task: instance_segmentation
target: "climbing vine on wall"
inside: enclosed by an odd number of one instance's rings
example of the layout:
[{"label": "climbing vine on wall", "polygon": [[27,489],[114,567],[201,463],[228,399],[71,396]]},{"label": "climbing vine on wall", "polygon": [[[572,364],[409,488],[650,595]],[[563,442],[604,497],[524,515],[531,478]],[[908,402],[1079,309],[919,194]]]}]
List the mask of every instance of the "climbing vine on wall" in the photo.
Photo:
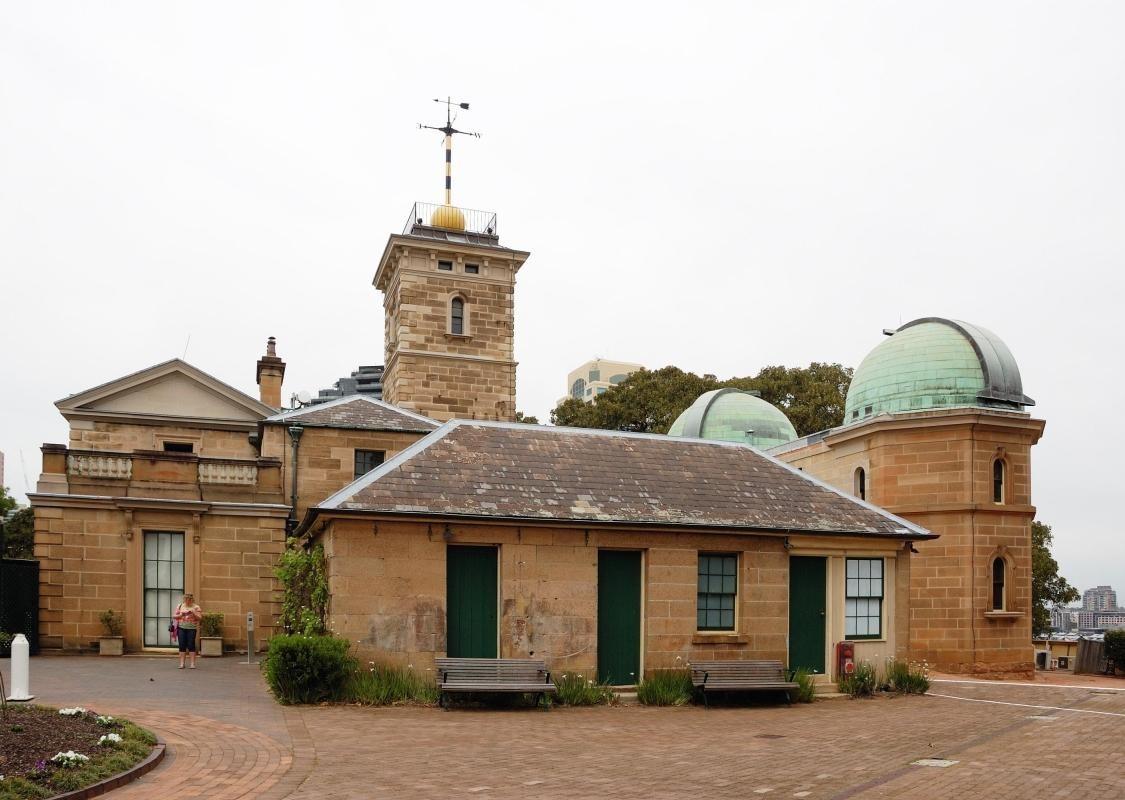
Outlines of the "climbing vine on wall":
[{"label": "climbing vine on wall", "polygon": [[286,633],[302,635],[321,635],[325,633],[329,595],[324,549],[320,544],[306,551],[295,538],[287,541],[287,548],[282,554],[275,572],[282,584],[283,592],[280,625]]}]

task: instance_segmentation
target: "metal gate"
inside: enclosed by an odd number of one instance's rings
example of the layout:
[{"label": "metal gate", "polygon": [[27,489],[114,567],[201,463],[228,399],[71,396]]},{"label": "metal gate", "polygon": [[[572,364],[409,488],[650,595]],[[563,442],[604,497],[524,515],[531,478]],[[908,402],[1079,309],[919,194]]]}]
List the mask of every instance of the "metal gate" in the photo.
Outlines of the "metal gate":
[{"label": "metal gate", "polygon": [[39,561],[34,559],[14,559],[2,558],[0,562],[0,631],[14,635],[22,632],[27,638],[32,656],[39,653]]}]

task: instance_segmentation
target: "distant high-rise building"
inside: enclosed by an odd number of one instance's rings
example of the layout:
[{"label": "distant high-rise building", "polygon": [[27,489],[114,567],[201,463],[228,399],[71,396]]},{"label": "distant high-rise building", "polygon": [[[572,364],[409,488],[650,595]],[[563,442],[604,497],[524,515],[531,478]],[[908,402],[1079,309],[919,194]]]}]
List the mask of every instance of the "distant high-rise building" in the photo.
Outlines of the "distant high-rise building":
[{"label": "distant high-rise building", "polygon": [[586,402],[593,402],[597,396],[604,393],[612,386],[622,382],[632,373],[644,367],[639,364],[597,358],[585,363],[569,373],[567,380],[568,396]]},{"label": "distant high-rise building", "polygon": [[1083,609],[1091,611],[1111,611],[1117,609],[1117,596],[1115,591],[1109,585],[1101,585],[1085,591],[1083,594]]}]

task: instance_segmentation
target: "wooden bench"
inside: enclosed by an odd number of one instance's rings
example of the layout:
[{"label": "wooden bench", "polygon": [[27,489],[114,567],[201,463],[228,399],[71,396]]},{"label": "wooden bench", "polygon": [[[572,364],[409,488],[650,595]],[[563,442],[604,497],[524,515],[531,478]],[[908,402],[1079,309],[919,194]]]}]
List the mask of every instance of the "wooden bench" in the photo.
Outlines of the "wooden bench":
[{"label": "wooden bench", "polygon": [[781,661],[761,660],[732,660],[730,661],[691,661],[692,680],[693,686],[702,692],[706,705],[708,692],[776,691],[785,693],[787,705],[791,703],[793,694],[798,690],[799,684],[788,680]]},{"label": "wooden bench", "polygon": [[527,659],[439,658],[435,660],[438,672],[439,704],[444,708],[448,708],[448,694],[469,692],[536,694],[536,705],[548,695],[557,692],[544,661]]}]

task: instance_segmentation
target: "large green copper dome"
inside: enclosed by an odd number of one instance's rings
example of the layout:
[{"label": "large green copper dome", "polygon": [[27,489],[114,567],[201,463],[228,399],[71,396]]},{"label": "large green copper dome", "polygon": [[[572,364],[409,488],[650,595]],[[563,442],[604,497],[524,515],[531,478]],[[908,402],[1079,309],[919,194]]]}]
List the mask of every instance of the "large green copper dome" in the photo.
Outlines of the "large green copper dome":
[{"label": "large green copper dome", "polygon": [[844,423],[848,424],[881,413],[895,413],[972,406],[1019,410],[1034,403],[1023,391],[1018,365],[1004,342],[991,332],[969,323],[939,318],[923,318],[905,324],[868,354],[854,373],[846,401]]},{"label": "large green copper dome", "polygon": [[704,393],[671,424],[668,435],[750,444],[762,450],[797,440],[797,432],[783,412],[754,394],[731,388],[725,388]]}]

